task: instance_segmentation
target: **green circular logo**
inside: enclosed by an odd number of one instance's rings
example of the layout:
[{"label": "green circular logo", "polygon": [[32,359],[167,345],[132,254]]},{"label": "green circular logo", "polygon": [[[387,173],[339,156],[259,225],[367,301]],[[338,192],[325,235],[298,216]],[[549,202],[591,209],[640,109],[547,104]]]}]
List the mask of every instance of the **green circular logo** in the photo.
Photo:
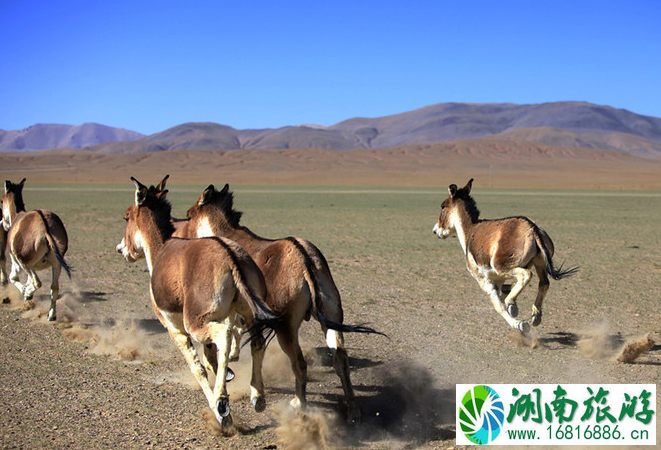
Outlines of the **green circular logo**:
[{"label": "green circular logo", "polygon": [[490,443],[499,435],[504,419],[505,414],[503,402],[497,392],[489,386],[479,385],[469,389],[462,398],[459,413],[459,418],[461,430],[470,441],[475,444],[481,445]]}]

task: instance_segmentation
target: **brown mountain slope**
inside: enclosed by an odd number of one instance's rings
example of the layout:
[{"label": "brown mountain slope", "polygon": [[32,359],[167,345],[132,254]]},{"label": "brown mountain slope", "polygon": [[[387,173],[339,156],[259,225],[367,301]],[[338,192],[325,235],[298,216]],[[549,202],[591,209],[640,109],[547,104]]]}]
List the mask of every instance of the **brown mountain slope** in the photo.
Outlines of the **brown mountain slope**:
[{"label": "brown mountain slope", "polygon": [[168,172],[175,183],[203,183],[314,185],[417,186],[439,187],[473,177],[481,187],[509,188],[657,189],[661,188],[661,162],[633,157],[618,152],[572,147],[559,147],[536,143],[493,138],[462,140],[440,144],[341,151],[307,149],[210,151],[178,150],[135,154],[100,154],[75,150],[59,150],[24,153],[0,153],[0,175],[8,179],[27,177],[32,181],[95,182],[123,183],[132,175],[145,180],[157,180]]}]

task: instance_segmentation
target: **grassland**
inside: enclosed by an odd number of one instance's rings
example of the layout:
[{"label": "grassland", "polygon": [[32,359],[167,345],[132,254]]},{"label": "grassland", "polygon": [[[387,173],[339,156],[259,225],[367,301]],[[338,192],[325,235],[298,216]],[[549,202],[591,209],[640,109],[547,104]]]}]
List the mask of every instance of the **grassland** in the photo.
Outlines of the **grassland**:
[{"label": "grassland", "polygon": [[[657,345],[631,365],[586,356],[578,347],[579,334],[598,327],[605,342],[619,342],[648,333],[658,340],[661,329],[661,193],[649,191],[513,190],[476,189],[472,192],[484,218],[529,215],[551,235],[556,247],[556,261],[581,266],[578,276],[552,284],[545,303],[543,324],[534,330],[535,348],[520,345],[467,272],[457,239],[439,241],[431,232],[446,192],[440,189],[256,186],[234,185],[235,208],[244,212],[242,223],[264,237],[298,236],[313,240],[327,258],[342,296],[347,323],[369,323],[391,337],[347,336],[353,379],[364,413],[364,424],[352,430],[341,425],[341,390],[316,323],[304,324],[302,334],[310,364],[309,400],[331,428],[330,446],[369,448],[445,448],[454,444],[454,383],[660,383],[661,347]],[[33,311],[20,313],[18,301],[0,308],[0,347],[7,360],[0,368],[0,439],[3,448],[242,448],[281,448],[287,440],[286,414],[279,412],[294,390],[287,365],[275,343],[268,351],[270,360],[266,372],[268,409],[261,416],[251,412],[242,396],[248,382],[240,376],[234,381],[233,408],[241,432],[233,438],[215,437],[200,416],[205,407],[202,393],[191,388],[183,359],[156,323],[148,303],[148,276],[144,262],[128,264],[114,250],[124,231],[123,210],[134,200],[131,184],[41,184],[28,182],[24,195],[27,207],[52,209],[61,216],[69,232],[70,250],[66,258],[75,269],[73,281],[61,281],[60,322],[72,321],[70,329],[49,325]],[[207,185],[179,184],[174,179],[168,184],[174,217],[182,217]],[[519,300],[521,314],[528,315],[536,284],[535,278]],[[43,287],[37,299],[44,303],[48,291]],[[44,287],[51,275],[43,273]],[[157,178],[140,180],[151,185]]]}]

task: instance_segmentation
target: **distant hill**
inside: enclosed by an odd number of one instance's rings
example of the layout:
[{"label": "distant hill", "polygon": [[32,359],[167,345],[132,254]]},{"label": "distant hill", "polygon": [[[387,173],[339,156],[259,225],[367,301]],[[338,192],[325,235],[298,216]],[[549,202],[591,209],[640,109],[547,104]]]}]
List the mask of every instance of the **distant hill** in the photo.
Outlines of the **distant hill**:
[{"label": "distant hill", "polygon": [[661,119],[636,114],[626,110],[583,102],[555,102],[529,105],[498,104],[442,103],[399,114],[375,118],[352,118],[331,126],[308,125],[290,126],[276,129],[238,130],[228,126],[211,123],[188,123],[128,142],[109,141],[88,147],[89,151],[101,153],[131,153],[182,149],[215,150],[254,149],[288,149],[311,148],[331,150],[386,148],[410,145],[425,145],[473,138],[493,137],[503,141],[520,141],[535,142],[553,146],[576,147],[616,151],[640,157],[661,159]]},{"label": "distant hill", "polygon": [[122,141],[133,141],[145,136],[133,131],[92,123],[86,123],[81,125],[37,124],[21,130],[0,131],[0,151],[27,151],[57,148],[82,148],[104,143]]}]

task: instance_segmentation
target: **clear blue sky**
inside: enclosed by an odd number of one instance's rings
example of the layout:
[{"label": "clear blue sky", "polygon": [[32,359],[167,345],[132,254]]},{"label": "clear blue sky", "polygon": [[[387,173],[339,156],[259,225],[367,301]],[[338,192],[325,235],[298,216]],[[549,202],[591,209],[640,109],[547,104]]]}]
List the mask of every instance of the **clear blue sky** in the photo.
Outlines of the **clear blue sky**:
[{"label": "clear blue sky", "polygon": [[355,116],[378,117],[447,101],[533,103],[579,99],[661,118],[661,2],[628,0],[426,1],[283,1],[165,0],[65,1],[0,0],[0,130],[21,129],[36,123],[77,124],[95,122],[151,134],[185,122],[210,121],[241,128],[269,128],[306,123],[330,125]]}]

